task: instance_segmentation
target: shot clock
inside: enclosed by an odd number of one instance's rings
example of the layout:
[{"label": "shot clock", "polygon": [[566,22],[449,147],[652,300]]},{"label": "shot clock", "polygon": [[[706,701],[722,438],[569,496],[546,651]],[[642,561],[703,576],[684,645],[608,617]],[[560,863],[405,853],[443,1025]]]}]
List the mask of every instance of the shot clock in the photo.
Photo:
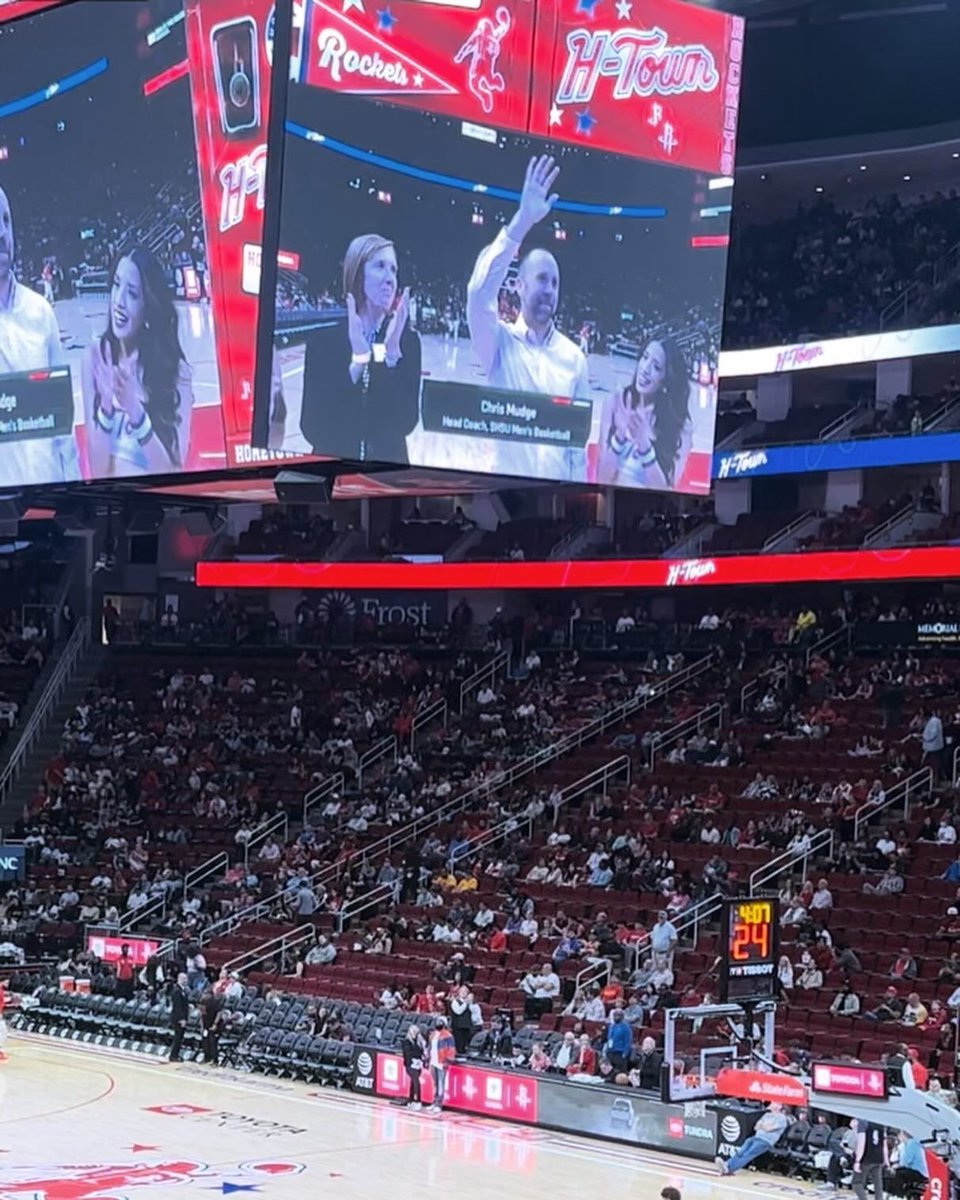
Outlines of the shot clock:
[{"label": "shot clock", "polygon": [[724,901],[721,925],[720,1001],[734,1003],[777,999],[777,968],[779,953],[779,937],[778,904],[776,897],[763,896]]}]

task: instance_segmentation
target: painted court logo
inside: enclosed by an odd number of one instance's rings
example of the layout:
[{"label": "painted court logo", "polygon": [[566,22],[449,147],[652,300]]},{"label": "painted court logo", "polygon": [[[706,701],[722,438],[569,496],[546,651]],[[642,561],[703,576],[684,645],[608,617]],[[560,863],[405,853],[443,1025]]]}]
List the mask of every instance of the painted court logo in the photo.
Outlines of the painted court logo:
[{"label": "painted court logo", "polygon": [[[245,1189],[252,1177],[274,1177],[298,1174],[304,1171],[304,1163],[267,1160],[253,1160],[240,1164],[231,1172],[211,1169],[205,1164],[189,1160],[52,1166],[0,1167],[0,1197],[18,1200],[134,1200],[140,1189],[186,1185],[196,1181],[205,1187],[213,1187],[224,1194]],[[229,1176],[243,1176],[243,1183],[230,1183]]]}]

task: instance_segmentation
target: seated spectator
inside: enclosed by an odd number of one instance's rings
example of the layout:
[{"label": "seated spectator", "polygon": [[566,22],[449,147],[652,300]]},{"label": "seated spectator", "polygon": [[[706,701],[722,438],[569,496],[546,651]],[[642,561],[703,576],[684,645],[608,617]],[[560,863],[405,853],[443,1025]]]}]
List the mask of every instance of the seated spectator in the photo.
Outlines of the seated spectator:
[{"label": "seated spectator", "polygon": [[539,1073],[548,1071],[552,1065],[549,1055],[546,1052],[541,1042],[534,1042],[532,1046],[529,1060],[527,1064],[530,1070]]},{"label": "seated spectator", "polygon": [[646,1090],[660,1092],[660,1079],[663,1060],[653,1037],[644,1037],[641,1044],[640,1051],[635,1060],[630,1081],[633,1086]]},{"label": "seated spectator", "polygon": [[917,964],[908,947],[902,948],[889,973],[891,979],[898,981],[910,981],[917,979],[918,969]]},{"label": "seated spectator", "polygon": [[778,979],[782,992],[787,993],[793,989],[795,982],[794,971],[792,963],[787,955],[782,955],[779,961],[778,968]]},{"label": "seated spectator", "polygon": [[567,1070],[568,1076],[575,1077],[580,1075],[591,1077],[595,1076],[597,1072],[597,1055],[591,1044],[589,1036],[585,1033],[580,1036],[578,1047],[578,1054]]},{"label": "seated spectator", "polygon": [[833,907],[833,898],[826,879],[820,879],[814,892],[810,900],[809,907],[809,911],[829,912]]},{"label": "seated spectator", "polygon": [[306,965],[313,966],[329,965],[336,961],[337,949],[325,935],[320,935],[315,946],[307,954],[305,960]]},{"label": "seated spectator", "polygon": [[841,989],[831,1002],[830,1009],[831,1014],[837,1016],[855,1016],[859,1014],[861,1009],[861,1002],[859,997],[848,982]]},{"label": "seated spectator", "polygon": [[898,1133],[897,1145],[891,1165],[894,1167],[894,1191],[899,1195],[917,1194],[919,1189],[926,1189],[929,1181],[929,1174],[924,1151],[919,1141],[906,1131],[902,1130]]},{"label": "seated spectator", "polygon": [[869,1019],[879,1021],[899,1021],[903,1015],[905,1004],[898,996],[896,987],[891,986],[886,989],[882,998],[875,1008],[864,1015]]},{"label": "seated spectator", "polygon": [[746,1139],[737,1151],[728,1161],[718,1160],[721,1176],[730,1176],[770,1151],[781,1139],[789,1123],[780,1103],[771,1103],[768,1109],[756,1123],[753,1135]]},{"label": "seated spectator", "polygon": [[823,974],[810,952],[806,950],[801,957],[796,979],[797,987],[808,990],[819,989],[823,984]]},{"label": "seated spectator", "polygon": [[895,865],[890,865],[875,885],[867,881],[863,886],[863,893],[882,896],[896,895],[902,893],[904,889],[904,879],[899,873]]},{"label": "seated spectator", "polygon": [[908,996],[900,1021],[902,1025],[921,1027],[925,1026],[929,1016],[927,1008],[921,1001],[918,993],[912,992]]}]

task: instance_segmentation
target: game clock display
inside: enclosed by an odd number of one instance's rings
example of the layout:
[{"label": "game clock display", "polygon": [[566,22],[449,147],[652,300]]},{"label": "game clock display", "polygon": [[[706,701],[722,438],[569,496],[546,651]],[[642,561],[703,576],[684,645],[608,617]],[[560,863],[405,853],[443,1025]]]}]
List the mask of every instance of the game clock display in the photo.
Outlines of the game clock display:
[{"label": "game clock display", "polygon": [[725,901],[722,920],[723,940],[721,948],[720,1002],[735,1002],[769,1000],[777,998],[778,926],[776,900],[770,896]]}]

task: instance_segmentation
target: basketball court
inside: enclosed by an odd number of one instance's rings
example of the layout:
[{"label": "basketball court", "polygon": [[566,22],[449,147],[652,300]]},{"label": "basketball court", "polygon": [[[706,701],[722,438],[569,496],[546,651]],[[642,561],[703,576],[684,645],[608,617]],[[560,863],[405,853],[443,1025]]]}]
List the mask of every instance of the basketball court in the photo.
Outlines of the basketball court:
[{"label": "basketball court", "polygon": [[68,1045],[35,1034],[11,1037],[7,1061],[0,1065],[0,1196],[47,1200],[120,1200],[125,1197],[183,1197],[185,1186],[198,1194],[251,1192],[273,1200],[309,1195],[340,1200],[417,1200],[427,1194],[498,1200],[581,1200],[585,1196],[657,1197],[667,1183],[679,1187],[685,1200],[732,1200],[741,1196],[816,1195],[812,1186],[747,1172],[731,1181],[720,1180],[712,1164],[452,1114],[409,1113],[388,1103],[309,1085],[186,1064],[173,1065],[103,1048]]}]

